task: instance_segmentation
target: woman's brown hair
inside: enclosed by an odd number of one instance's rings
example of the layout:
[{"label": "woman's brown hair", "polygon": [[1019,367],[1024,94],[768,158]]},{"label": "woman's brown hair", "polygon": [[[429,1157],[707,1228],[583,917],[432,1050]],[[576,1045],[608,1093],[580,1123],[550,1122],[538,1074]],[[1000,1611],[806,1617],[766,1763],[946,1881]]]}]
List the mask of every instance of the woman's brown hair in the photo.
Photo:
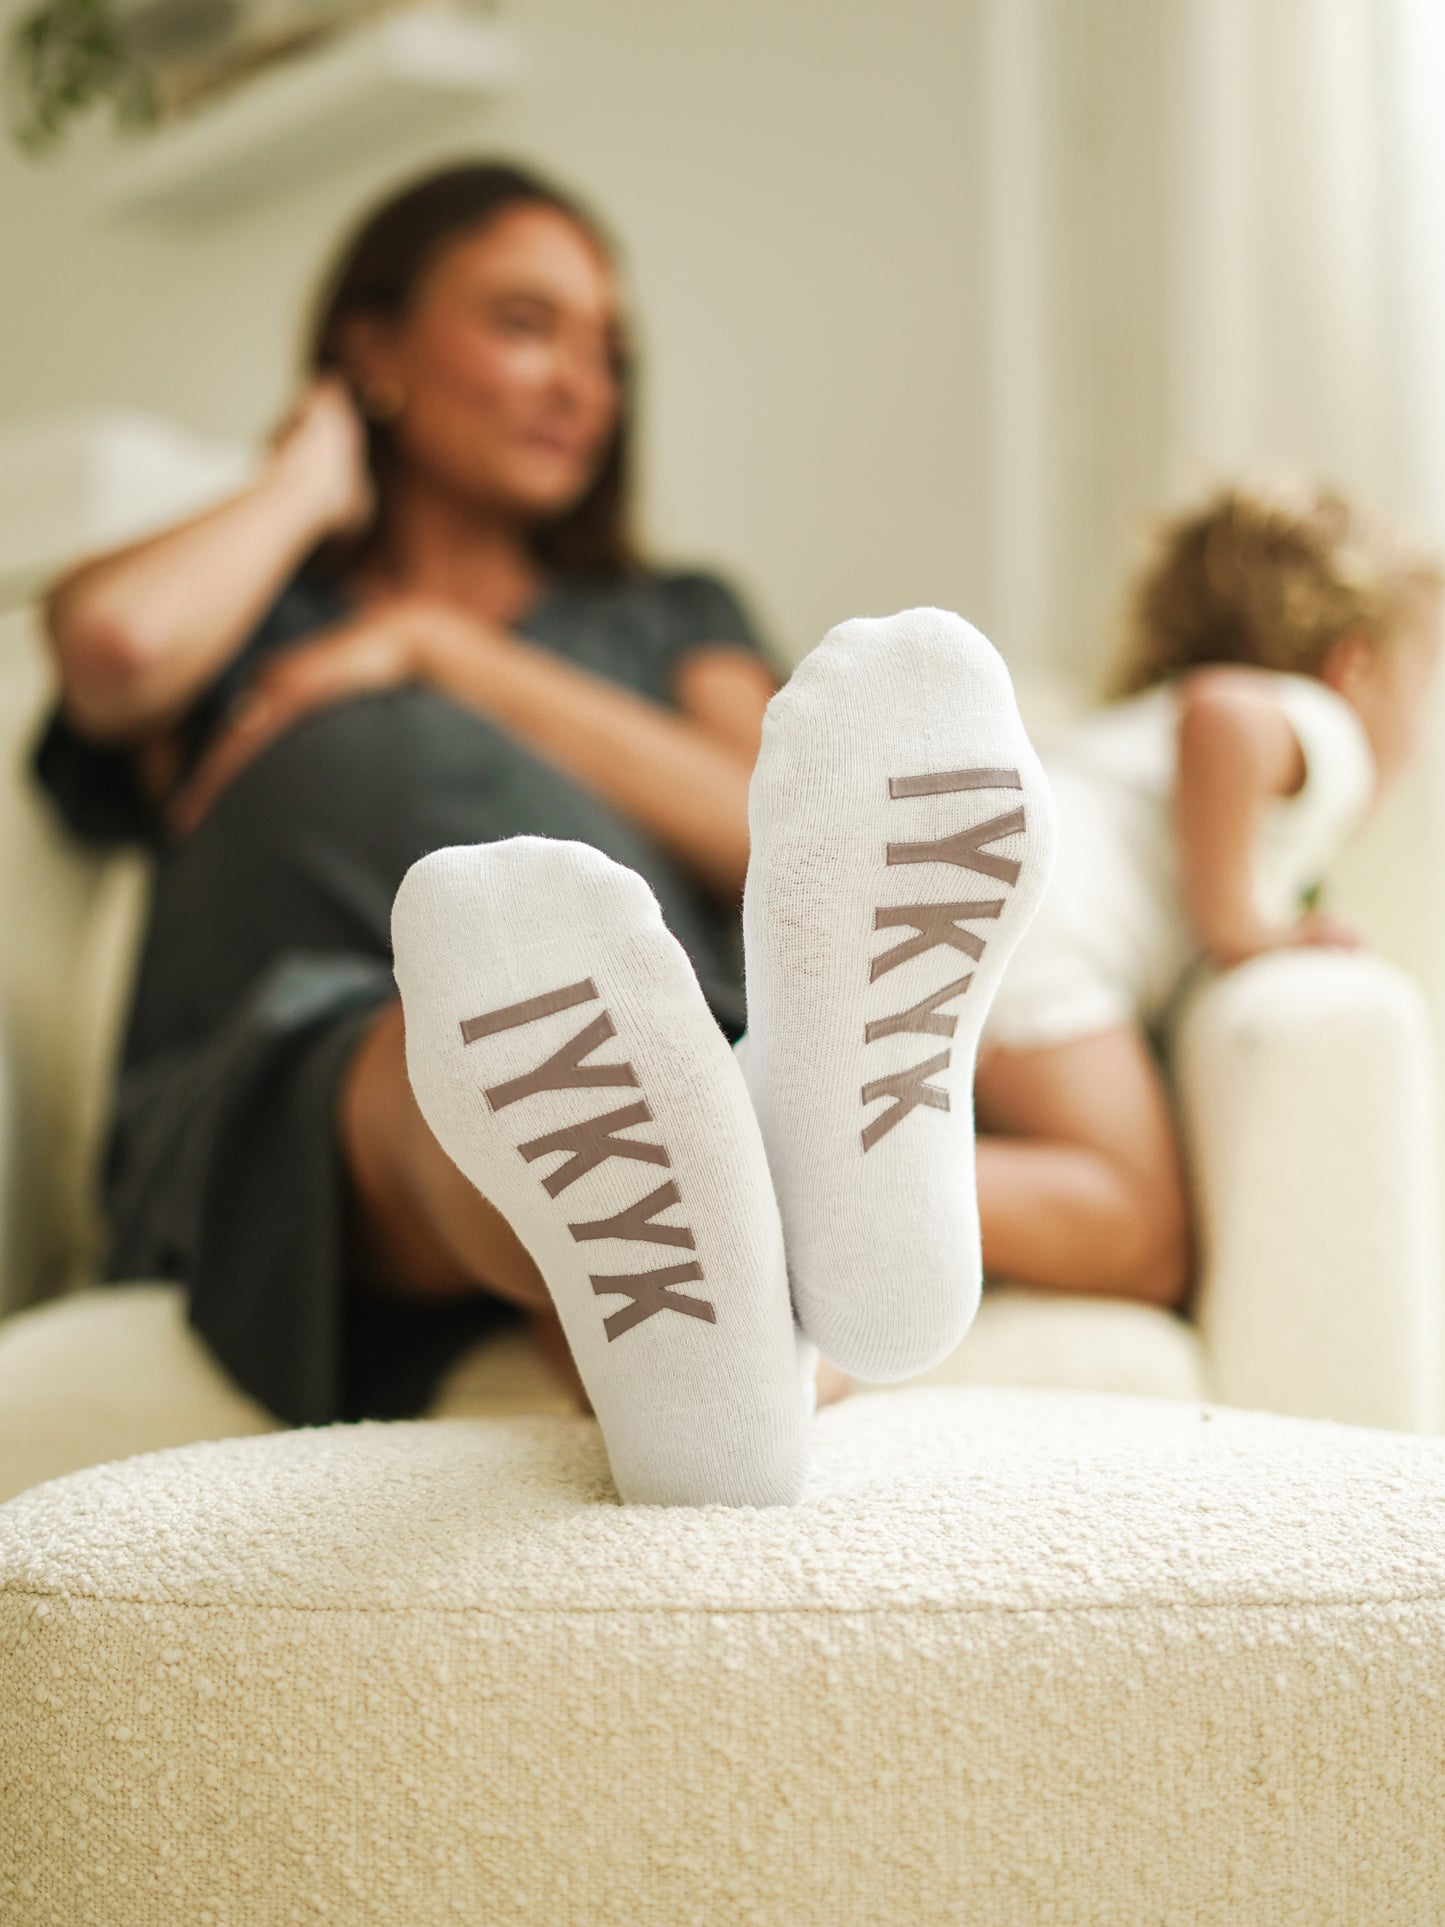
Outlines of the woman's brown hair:
[{"label": "woman's brown hair", "polygon": [[[574,223],[610,263],[617,252],[600,224],[574,197],[525,169],[508,163],[487,161],[458,165],[430,174],[398,192],[367,214],[341,247],[316,303],[304,360],[310,372],[346,371],[342,345],[347,323],[362,313],[393,321],[404,314],[424,274],[450,244],[520,206],[538,206],[555,210]],[[615,577],[635,572],[641,566],[631,527],[632,365],[625,348],[618,371],[620,399],[617,427],[594,480],[582,499],[555,520],[538,526],[531,537],[535,558],[550,573],[562,576]],[[368,460],[380,491],[395,456],[388,424],[367,418]],[[357,561],[367,546],[368,532],[326,544],[317,559],[322,567],[336,571]]]},{"label": "woman's brown hair", "polygon": [[1133,592],[1127,645],[1110,693],[1120,697],[1135,694],[1184,671],[1209,664],[1245,664],[1309,675],[1318,672],[1333,642],[1353,631],[1383,641],[1399,623],[1413,595],[1443,583],[1438,562],[1412,545],[1387,519],[1320,484],[1280,480],[1269,484],[1224,487],[1201,505],[1161,524]]}]

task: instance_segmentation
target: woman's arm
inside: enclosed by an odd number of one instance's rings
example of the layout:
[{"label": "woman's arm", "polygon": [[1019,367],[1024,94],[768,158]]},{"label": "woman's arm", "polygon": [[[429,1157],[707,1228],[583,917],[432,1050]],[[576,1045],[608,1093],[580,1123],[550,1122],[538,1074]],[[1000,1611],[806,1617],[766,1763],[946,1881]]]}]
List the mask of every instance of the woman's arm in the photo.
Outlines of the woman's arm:
[{"label": "woman's arm", "polygon": [[647,831],[721,895],[736,897],[744,880],[748,856],[747,787],[774,678],[762,663],[734,646],[701,647],[683,658],[676,683],[680,715],[431,598],[408,596],[381,603],[268,660],[259,668],[235,715],[170,805],[166,817],[173,834],[188,835],[239,771],[303,717],[339,701],[412,681],[427,683],[497,724]]},{"label": "woman's arm", "polygon": [[1344,928],[1323,917],[1304,918],[1294,926],[1274,927],[1261,918],[1254,899],[1253,853],[1262,815],[1270,801],[1297,793],[1305,780],[1306,766],[1300,743],[1284,711],[1244,671],[1202,671],[1186,680],[1179,695],[1178,770],[1175,803],[1186,903],[1203,948],[1216,963],[1228,966],[1266,950],[1300,942],[1345,943],[1354,940]]},{"label": "woman's arm", "polygon": [[779,685],[771,669],[754,654],[737,644],[703,644],[687,652],[678,663],[674,691],[679,709],[708,734],[725,743],[745,757],[750,771],[760,752],[764,709]]},{"label": "woman's arm", "polygon": [[461,628],[444,622],[420,629],[417,646],[421,675],[455,700],[491,718],[533,752],[551,762],[688,863],[719,894],[735,898],[741,891],[748,860],[747,792],[761,734],[762,714],[776,683],[765,666],[742,649],[720,645],[691,651],[678,668],[678,714],[515,637],[488,635],[466,621]]},{"label": "woman's arm", "polygon": [[260,478],[225,503],[155,536],[85,562],[60,578],[47,595],[43,617],[59,667],[65,709],[77,726],[94,740],[132,741],[176,721],[242,644],[297,564],[323,536],[370,513],[358,421],[339,383],[329,378],[313,385],[280,435]]}]

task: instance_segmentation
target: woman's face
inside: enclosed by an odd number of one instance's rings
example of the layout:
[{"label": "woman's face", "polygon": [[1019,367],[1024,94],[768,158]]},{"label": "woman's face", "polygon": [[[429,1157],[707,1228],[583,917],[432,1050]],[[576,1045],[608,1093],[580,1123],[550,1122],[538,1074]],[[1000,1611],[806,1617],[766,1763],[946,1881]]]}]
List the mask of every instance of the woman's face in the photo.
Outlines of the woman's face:
[{"label": "woman's face", "polygon": [[591,239],[568,217],[550,208],[523,204],[448,246],[420,281],[408,314],[365,356],[367,378],[398,383],[406,398],[392,429],[399,449],[408,463],[477,505],[525,524],[563,514],[587,493],[611,443],[619,416],[621,331],[618,295],[610,266]]}]

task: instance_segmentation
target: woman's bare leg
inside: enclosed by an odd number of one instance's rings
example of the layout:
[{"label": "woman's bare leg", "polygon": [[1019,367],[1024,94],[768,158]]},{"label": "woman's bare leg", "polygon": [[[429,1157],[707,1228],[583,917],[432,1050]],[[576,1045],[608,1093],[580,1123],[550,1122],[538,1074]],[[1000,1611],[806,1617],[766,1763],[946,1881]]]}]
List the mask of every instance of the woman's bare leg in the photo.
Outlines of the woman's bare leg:
[{"label": "woman's bare leg", "polygon": [[526,1308],[532,1341],[583,1411],[591,1410],[541,1274],[500,1213],[464,1178],[434,1139],[417,1106],[406,1074],[401,1006],[394,1002],[381,1009],[355,1052],[341,1093],[338,1123],[354,1204],[353,1246],[358,1278],[364,1289],[390,1296],[436,1299],[486,1291]]},{"label": "woman's bare leg", "polygon": [[1172,1307],[1184,1298],[1190,1273],[1190,1239],[1180,1155],[1168,1099],[1147,1044],[1131,1026],[1046,1050],[992,1050],[980,1064],[974,1089],[978,1121],[977,1171],[984,1264],[992,1275],[1062,1289],[1136,1298]]},{"label": "woman's bare leg", "polygon": [[392,1001],[378,1013],[352,1057],[339,1105],[340,1139],[358,1210],[357,1258],[367,1287],[407,1297],[455,1297],[482,1289],[529,1309],[550,1310],[551,1301],[537,1268],[503,1217],[461,1174],[436,1141],[416,1104],[406,1072],[401,1005]]},{"label": "woman's bare leg", "polygon": [[[466,1179],[436,1141],[416,1103],[406,1071],[401,1005],[393,1001],[379,1011],[352,1057],[337,1109],[340,1140],[351,1183],[356,1217],[354,1245],[361,1281],[368,1290],[409,1298],[458,1297],[484,1290],[529,1310],[532,1340],[586,1412],[590,1407],[542,1276],[504,1217]],[[852,1384],[830,1365],[819,1363],[818,1404],[841,1397]]]}]

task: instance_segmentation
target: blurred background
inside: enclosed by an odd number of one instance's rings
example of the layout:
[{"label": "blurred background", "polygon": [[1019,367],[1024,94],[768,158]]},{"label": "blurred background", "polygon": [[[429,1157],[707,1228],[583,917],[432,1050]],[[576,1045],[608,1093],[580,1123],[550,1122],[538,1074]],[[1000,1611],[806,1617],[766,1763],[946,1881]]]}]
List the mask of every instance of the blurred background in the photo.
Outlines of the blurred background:
[{"label": "blurred background", "polygon": [[[180,105],[158,131],[124,138],[103,112],[80,115],[47,150],[22,149],[26,113],[10,60],[11,133],[0,146],[0,570],[17,603],[80,525],[77,498],[105,468],[108,516],[139,507],[161,424],[202,440],[191,452],[219,489],[288,402],[302,307],[341,230],[376,193],[440,159],[493,152],[531,160],[583,191],[621,237],[642,329],[646,524],[663,556],[721,565],[749,591],[781,654],[794,659],[840,617],[933,601],[963,610],[993,634],[1038,704],[1090,688],[1110,647],[1118,590],[1140,532],[1161,508],[1220,476],[1281,459],[1324,473],[1445,544],[1445,16],[1438,0],[1100,0],[728,0],[515,0],[494,12],[213,0],[112,0]],[[1343,879],[1338,901],[1445,1006],[1445,784],[1439,744],[1429,766],[1370,832]],[[60,0],[60,17],[95,38],[103,0]],[[407,52],[376,39],[402,20],[441,32]],[[7,35],[37,14],[32,0],[3,0]]]}]

